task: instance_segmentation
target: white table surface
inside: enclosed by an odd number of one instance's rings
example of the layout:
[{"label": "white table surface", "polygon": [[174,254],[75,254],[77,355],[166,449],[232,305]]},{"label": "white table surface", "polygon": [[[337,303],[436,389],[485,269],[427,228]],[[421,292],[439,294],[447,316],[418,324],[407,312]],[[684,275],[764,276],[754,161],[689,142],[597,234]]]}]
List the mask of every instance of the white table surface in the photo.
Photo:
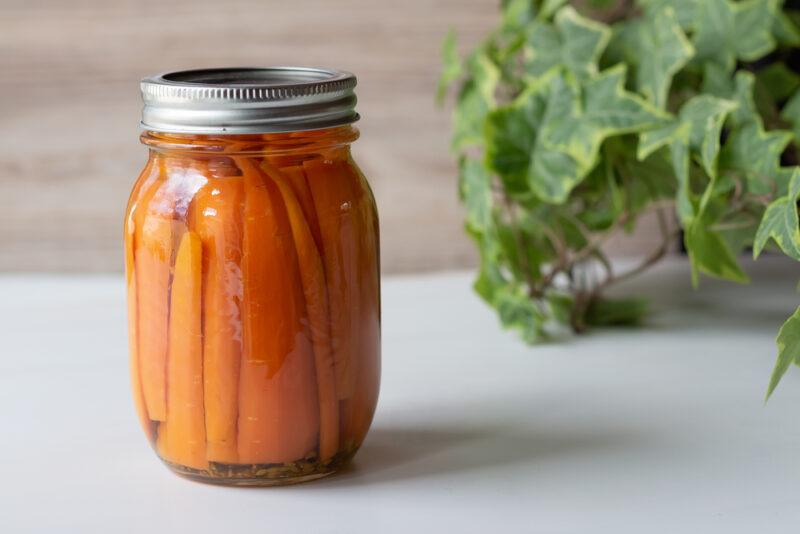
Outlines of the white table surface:
[{"label": "white table surface", "polygon": [[793,368],[766,407],[762,399],[774,357],[774,337],[778,326],[800,301],[795,289],[797,264],[762,263],[754,286],[738,287],[704,280],[699,292],[690,291],[687,266],[672,261],[634,286],[656,297],[655,314],[644,329],[602,331],[561,343],[529,348],[498,328],[494,315],[470,292],[470,274],[458,273],[392,278],[384,280],[384,369],[380,405],[370,434],[350,470],[325,480],[287,488],[247,489],[216,487],[185,481],[168,472],[149,449],[135,419],[128,389],[123,285],[120,277],[3,276],[0,285],[0,532],[105,533],[372,532],[701,533],[794,533],[800,530],[800,369]]}]

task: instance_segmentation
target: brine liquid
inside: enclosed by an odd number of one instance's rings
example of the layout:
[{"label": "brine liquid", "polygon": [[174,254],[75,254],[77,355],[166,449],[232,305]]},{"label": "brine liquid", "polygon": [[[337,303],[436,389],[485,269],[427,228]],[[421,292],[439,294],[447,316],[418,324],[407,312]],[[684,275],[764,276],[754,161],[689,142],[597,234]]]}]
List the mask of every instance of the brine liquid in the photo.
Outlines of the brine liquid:
[{"label": "brine liquid", "polygon": [[370,189],[344,147],[275,154],[235,146],[218,154],[201,151],[154,150],[132,194],[125,225],[132,388],[142,426],[159,456],[178,473],[210,481],[262,484],[299,481],[324,475],[348,459],[363,442],[377,402],[380,370],[380,312],[377,217]]}]

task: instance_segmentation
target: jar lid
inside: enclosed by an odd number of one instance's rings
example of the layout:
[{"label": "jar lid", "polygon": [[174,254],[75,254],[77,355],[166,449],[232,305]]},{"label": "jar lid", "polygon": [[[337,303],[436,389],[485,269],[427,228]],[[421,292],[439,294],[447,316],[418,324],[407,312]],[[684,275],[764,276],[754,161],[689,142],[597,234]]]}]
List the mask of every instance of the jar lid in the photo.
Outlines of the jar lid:
[{"label": "jar lid", "polygon": [[264,68],[226,68],[193,70],[165,73],[142,79],[141,90],[144,103],[141,126],[145,130],[171,133],[228,134],[267,133],[318,129],[349,124],[360,118],[355,111],[356,97],[354,91],[357,82],[355,76],[349,72],[320,68],[292,67],[268,67]]}]

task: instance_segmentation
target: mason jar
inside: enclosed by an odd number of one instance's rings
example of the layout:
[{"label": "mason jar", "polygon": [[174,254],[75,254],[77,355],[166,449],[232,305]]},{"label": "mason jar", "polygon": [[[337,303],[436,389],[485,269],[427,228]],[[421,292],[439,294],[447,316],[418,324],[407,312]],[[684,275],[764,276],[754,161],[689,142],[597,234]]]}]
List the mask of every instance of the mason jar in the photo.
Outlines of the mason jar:
[{"label": "mason jar", "polygon": [[378,217],[369,184],[351,156],[350,145],[356,140],[355,77],[343,71],[279,66],[275,68],[199,70],[167,73],[142,80],[143,105],[141,141],[149,148],[149,158],[131,192],[124,227],[132,391],[141,425],[158,456],[177,474],[208,482],[239,485],[273,485],[308,481],[334,472],[352,457],[365,438],[377,403],[380,371],[380,302]]}]

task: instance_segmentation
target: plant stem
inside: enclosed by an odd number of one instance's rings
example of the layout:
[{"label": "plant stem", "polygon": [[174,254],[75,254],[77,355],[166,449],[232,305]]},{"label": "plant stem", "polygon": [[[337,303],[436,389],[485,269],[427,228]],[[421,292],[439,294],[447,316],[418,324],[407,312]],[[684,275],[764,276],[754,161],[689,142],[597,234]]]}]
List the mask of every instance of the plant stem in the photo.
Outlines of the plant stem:
[{"label": "plant stem", "polygon": [[659,209],[656,211],[662,238],[660,245],[647,256],[640,264],[620,275],[609,274],[605,280],[594,289],[592,298],[598,298],[601,292],[613,284],[618,283],[633,277],[641,273],[649,268],[662,259],[668,252],[673,239],[678,235],[679,230],[670,231],[666,215],[663,209]]}]

